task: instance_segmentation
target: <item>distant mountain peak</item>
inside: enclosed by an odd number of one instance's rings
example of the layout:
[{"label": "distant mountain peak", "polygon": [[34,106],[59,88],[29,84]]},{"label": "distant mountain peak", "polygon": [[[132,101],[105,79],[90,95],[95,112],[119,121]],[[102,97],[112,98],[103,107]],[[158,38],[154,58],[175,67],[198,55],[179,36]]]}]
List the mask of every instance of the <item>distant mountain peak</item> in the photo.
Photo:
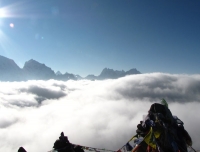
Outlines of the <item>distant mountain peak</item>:
[{"label": "distant mountain peak", "polygon": [[57,70],[56,75],[62,75],[62,74],[59,70],[58,72]]},{"label": "distant mountain peak", "polygon": [[128,71],[126,71],[126,75],[136,74],[140,74],[142,73],[135,68],[133,68]]},{"label": "distant mountain peak", "polygon": [[10,59],[0,55],[0,82],[1,80],[6,81],[16,81],[24,79],[22,78],[23,76],[21,68],[13,61],[15,60]]},{"label": "distant mountain peak", "polygon": [[101,73],[98,77],[100,79],[114,79],[126,76],[126,75],[137,74],[141,74],[138,70],[134,68],[126,72],[124,70],[118,71],[120,70],[115,70],[107,68],[104,68]]},{"label": "distant mountain peak", "polygon": [[10,66],[10,68],[15,68],[20,69],[18,65],[14,62],[14,60],[8,58],[0,55],[0,67],[5,68],[8,66]]},{"label": "distant mountain peak", "polygon": [[56,72],[56,75],[55,73],[52,69],[44,64],[37,61],[33,59],[28,60],[30,61],[25,62],[24,67],[21,69],[13,60],[0,55],[0,81],[16,81],[35,80],[46,80],[53,79],[66,81],[69,80],[78,80],[82,79],[97,80],[111,79],[115,79],[126,76],[127,75],[138,74],[142,74],[135,68],[133,68],[128,71],[121,70],[121,71],[108,68],[107,67],[103,69],[99,76],[96,76],[92,74],[87,76],[88,77],[83,78],[79,75],[75,75],[71,73],[65,72],[67,73],[63,74],[59,71]]},{"label": "distant mountain peak", "polygon": [[45,64],[40,63],[37,61],[32,59],[28,61],[26,61],[24,66],[23,69],[25,73],[27,78],[30,79],[38,79],[36,80],[40,79],[39,80],[45,79],[43,80],[51,79],[55,78],[55,74],[53,70],[45,65]]},{"label": "distant mountain peak", "polygon": [[[25,64],[23,68],[26,68],[28,66],[36,66],[47,67],[45,64],[40,63],[37,61],[33,59],[28,60],[30,61],[25,62]],[[49,68],[50,67],[48,67],[48,68]]]}]

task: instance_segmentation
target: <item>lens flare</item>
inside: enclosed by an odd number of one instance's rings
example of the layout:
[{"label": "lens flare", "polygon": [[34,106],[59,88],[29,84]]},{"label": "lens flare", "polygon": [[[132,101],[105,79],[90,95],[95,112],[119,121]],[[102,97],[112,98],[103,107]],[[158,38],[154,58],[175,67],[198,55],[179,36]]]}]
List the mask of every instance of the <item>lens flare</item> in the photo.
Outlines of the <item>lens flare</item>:
[{"label": "lens flare", "polygon": [[14,24],[12,23],[10,23],[10,27],[13,28],[14,28]]}]

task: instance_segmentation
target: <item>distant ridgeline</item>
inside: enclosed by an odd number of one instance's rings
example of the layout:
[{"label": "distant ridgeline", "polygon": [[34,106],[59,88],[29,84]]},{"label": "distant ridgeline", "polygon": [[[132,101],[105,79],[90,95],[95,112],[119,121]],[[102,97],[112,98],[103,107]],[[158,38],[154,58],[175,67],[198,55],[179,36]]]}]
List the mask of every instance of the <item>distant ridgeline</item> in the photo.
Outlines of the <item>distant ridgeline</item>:
[{"label": "distant ridgeline", "polygon": [[100,75],[98,76],[93,75],[89,75],[86,77],[81,77],[80,75],[76,75],[72,74],[66,72],[65,74],[60,73],[59,71],[55,73],[52,69],[48,67],[44,64],[42,64],[32,59],[26,62],[25,63],[24,67],[22,69],[11,59],[5,58],[7,57],[0,56],[0,81],[17,81],[36,80],[47,80],[51,79],[62,80],[66,81],[67,80],[79,80],[84,79],[95,80],[114,79],[126,76],[127,75],[138,74],[142,74],[136,69],[132,69],[128,71],[125,72],[124,70],[120,71],[107,68],[104,68]]}]

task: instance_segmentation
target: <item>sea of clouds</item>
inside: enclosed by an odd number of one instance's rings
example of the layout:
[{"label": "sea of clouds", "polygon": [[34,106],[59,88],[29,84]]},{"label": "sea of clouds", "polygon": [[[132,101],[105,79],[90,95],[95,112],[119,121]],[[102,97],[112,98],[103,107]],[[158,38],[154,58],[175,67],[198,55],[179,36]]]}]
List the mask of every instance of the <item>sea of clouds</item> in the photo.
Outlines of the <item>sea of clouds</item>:
[{"label": "sea of clouds", "polygon": [[59,81],[55,80],[43,81],[11,82],[0,82],[0,151],[9,152],[16,152],[21,145],[29,152],[46,152],[52,149],[54,142],[59,137],[61,132],[63,131],[71,143],[98,148],[104,148],[112,150],[117,150],[123,146],[132,136],[136,134],[136,127],[139,122],[147,112],[151,104],[155,102],[159,102],[163,97],[167,100],[172,114],[178,116],[184,123],[185,128],[189,133],[193,140],[193,148],[200,149],[199,141],[200,139],[200,87],[200,75],[169,74],[163,73],[152,73],[146,74],[133,75],[113,80],[93,81],[86,80],[74,81]]}]

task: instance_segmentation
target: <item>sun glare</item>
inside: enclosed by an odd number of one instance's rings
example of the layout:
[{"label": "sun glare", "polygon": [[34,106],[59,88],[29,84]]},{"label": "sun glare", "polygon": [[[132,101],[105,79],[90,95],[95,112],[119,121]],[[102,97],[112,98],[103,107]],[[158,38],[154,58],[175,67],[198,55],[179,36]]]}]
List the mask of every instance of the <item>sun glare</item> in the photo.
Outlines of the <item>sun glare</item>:
[{"label": "sun glare", "polygon": [[6,12],[4,8],[0,8],[0,18],[6,17]]},{"label": "sun glare", "polygon": [[[6,6],[1,6],[0,4],[0,48],[4,49],[2,50],[7,50],[8,46],[12,43],[10,39],[4,31],[5,30],[3,30],[5,26],[7,26],[11,28],[12,29],[16,28],[15,27],[15,26],[14,22],[10,22],[9,24],[5,22],[7,18],[11,18],[15,19],[16,18],[31,17],[26,15],[28,14],[22,14],[23,10],[26,10],[27,8],[28,7],[23,7],[26,2],[28,4],[28,2],[22,1],[20,2],[16,2]],[[29,6],[30,6],[30,5],[26,5]],[[1,1],[0,3],[1,5]]]}]

